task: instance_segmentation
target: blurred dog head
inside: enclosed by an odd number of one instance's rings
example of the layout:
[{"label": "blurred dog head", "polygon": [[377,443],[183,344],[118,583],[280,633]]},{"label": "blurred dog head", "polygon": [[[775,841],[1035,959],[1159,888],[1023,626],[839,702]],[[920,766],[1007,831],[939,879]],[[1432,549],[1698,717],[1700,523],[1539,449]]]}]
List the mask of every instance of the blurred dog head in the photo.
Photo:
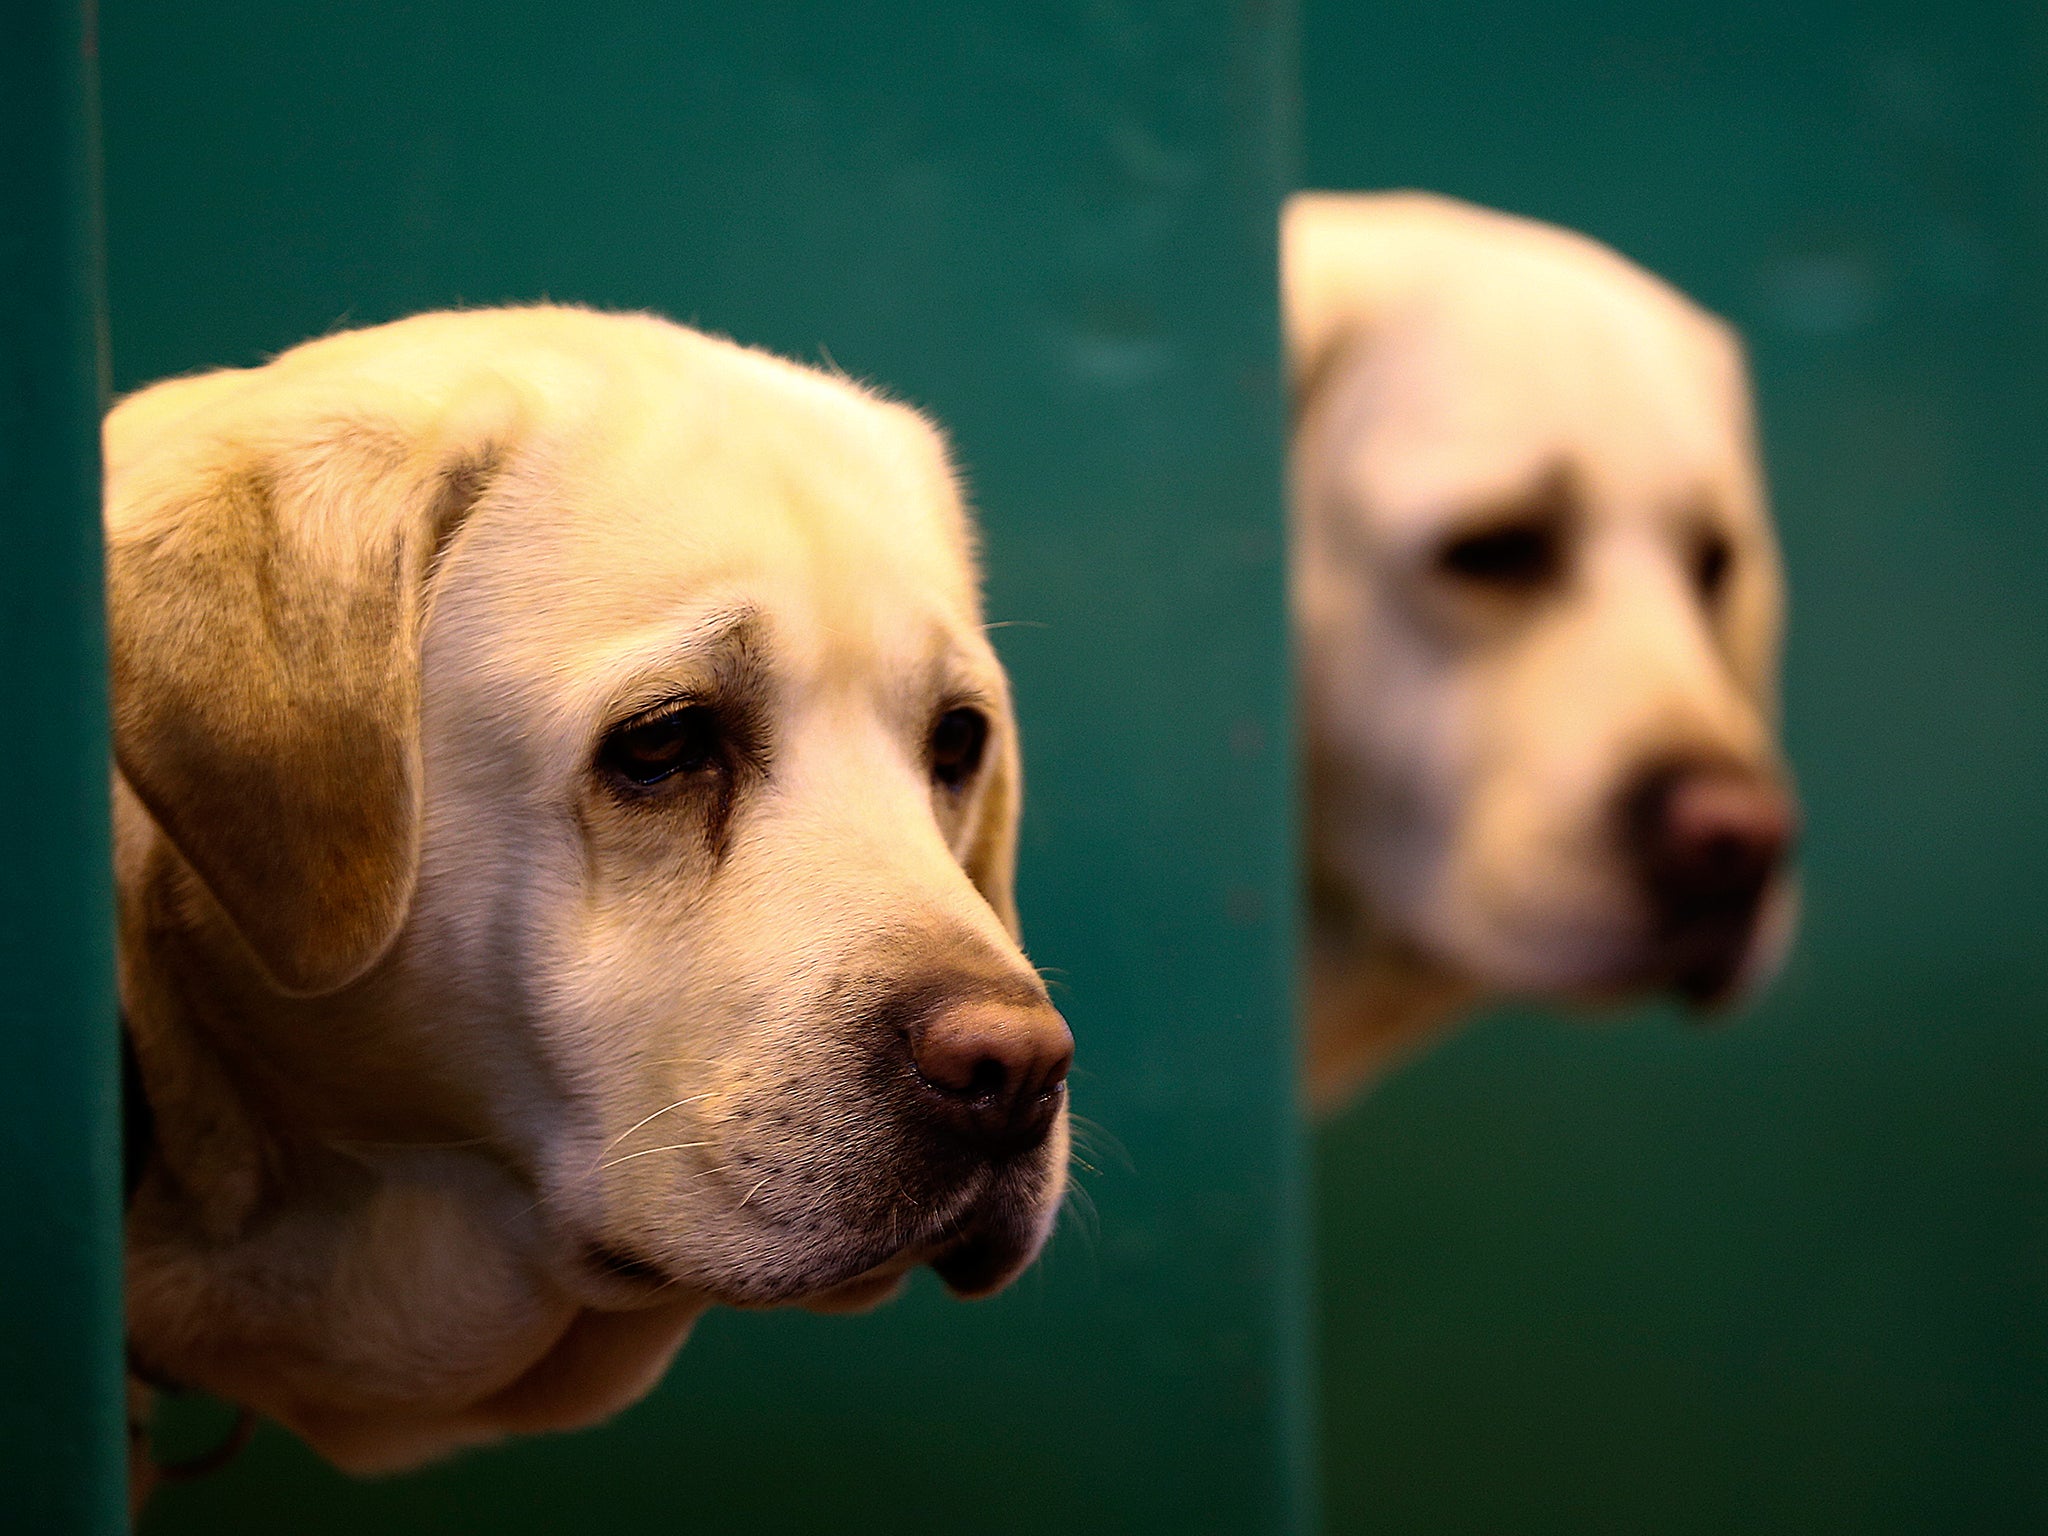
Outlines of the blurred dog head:
[{"label": "blurred dog head", "polygon": [[[1287,323],[1298,407],[1292,466],[1296,527],[1295,600],[1301,636],[1321,964],[1316,1087],[1326,1100],[1372,1067],[1384,1049],[1464,997],[1515,993],[1586,1002],[1668,988],[1702,1006],[1729,999],[1771,968],[1789,936],[1793,809],[1775,730],[1782,577],[1759,474],[1743,360],[1728,328],[1613,252],[1565,231],[1431,197],[1306,195],[1290,204],[1285,229]],[[1404,977],[1376,1005],[1357,971]],[[1361,1018],[1404,997],[1424,1000],[1403,1020]]]},{"label": "blurred dog head", "polygon": [[164,384],[120,406],[108,424],[110,565],[127,1007],[159,1123],[159,1159],[132,1212],[131,1308],[138,1360],[280,1416],[344,1465],[391,1466],[499,1432],[588,1421],[643,1391],[705,1304],[868,1303],[926,1262],[966,1294],[998,1288],[1037,1252],[1064,1187],[1067,1031],[1018,947],[1011,886],[1021,781],[1007,681],[982,631],[970,532],[938,434],[912,413],[830,378],[652,319],[544,309],[429,316],[308,344],[264,368]]}]

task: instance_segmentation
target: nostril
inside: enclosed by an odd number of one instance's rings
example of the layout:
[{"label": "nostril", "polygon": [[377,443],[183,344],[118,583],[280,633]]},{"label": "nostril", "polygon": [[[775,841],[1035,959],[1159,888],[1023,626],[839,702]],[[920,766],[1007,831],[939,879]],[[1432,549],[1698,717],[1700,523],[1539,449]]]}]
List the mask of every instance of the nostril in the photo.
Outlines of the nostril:
[{"label": "nostril", "polygon": [[1627,842],[1649,890],[1675,916],[1683,918],[1719,909],[1747,909],[1755,904],[1769,880],[1789,852],[1795,834],[1793,805],[1786,792],[1769,779],[1745,770],[1715,766],[1668,767],[1646,776],[1627,800]]},{"label": "nostril", "polygon": [[969,1078],[966,1090],[971,1097],[982,1097],[999,1095],[1006,1089],[1009,1074],[1001,1061],[985,1057],[975,1063]]},{"label": "nostril", "polygon": [[1701,885],[1714,888],[1746,885],[1766,878],[1785,853],[1790,834],[1789,811],[1782,796],[1766,785],[1736,781],[1703,781],[1682,784],[1674,791],[1669,809],[1670,826],[1667,833],[1674,858]]},{"label": "nostril", "polygon": [[1740,876],[1747,866],[1761,857],[1760,845],[1731,830],[1721,830],[1712,833],[1702,840],[1699,852],[1699,861],[1703,873],[1711,877]]},{"label": "nostril", "polygon": [[1072,1038],[1063,1020],[1049,1005],[963,1004],[929,1016],[909,1036],[910,1061],[928,1093],[927,1107],[960,1136],[993,1152],[1037,1143],[1049,1129],[1064,1099],[1061,1089],[1071,1063]]}]

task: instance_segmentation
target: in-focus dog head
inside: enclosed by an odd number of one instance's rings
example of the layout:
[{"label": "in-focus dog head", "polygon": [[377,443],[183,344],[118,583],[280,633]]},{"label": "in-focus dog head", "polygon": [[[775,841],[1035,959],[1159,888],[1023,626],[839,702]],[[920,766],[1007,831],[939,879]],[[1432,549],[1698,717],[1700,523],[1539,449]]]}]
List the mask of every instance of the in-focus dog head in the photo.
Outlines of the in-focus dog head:
[{"label": "in-focus dog head", "polygon": [[[802,385],[777,413],[737,410],[722,389],[680,399],[645,387],[599,404],[608,419],[515,504],[485,508],[449,558],[425,650],[424,736],[430,799],[410,963],[426,985],[452,969],[509,983],[491,1011],[523,1020],[556,1107],[526,1148],[555,1222],[598,1284],[680,1282],[733,1302],[802,1300],[928,1258],[975,1290],[1000,1282],[1035,1251],[1060,1188],[1067,1034],[1010,932],[1017,740],[1003,674],[981,632],[963,521],[935,437],[911,415],[777,366],[774,386]],[[930,1064],[941,1036],[973,1059],[957,1085]],[[518,910],[478,911],[475,891],[525,886]]]},{"label": "in-focus dog head", "polygon": [[939,438],[920,418],[843,383],[650,319],[538,310],[431,316],[307,345],[263,370],[170,384],[125,405],[109,427],[117,753],[125,778],[191,870],[239,1002],[230,1050],[272,1124],[332,1145],[470,1144],[529,1195],[516,1267],[583,1308],[618,1311],[685,1295],[739,1304],[869,1302],[925,1262],[967,1294],[997,1288],[1036,1254],[1064,1189],[1068,1032],[1019,949],[1011,894],[1020,768],[1007,682],[981,628],[970,533]]},{"label": "in-focus dog head", "polygon": [[1290,339],[1297,375],[1297,608],[1302,627],[1320,888],[1328,903],[1360,907],[1400,943],[1484,991],[1590,999],[1670,987],[1696,1003],[1720,1002],[1773,963],[1787,936],[1794,811],[1774,732],[1782,581],[1758,471],[1743,362],[1728,329],[1661,283],[1590,240],[1436,198],[1307,196],[1290,206],[1286,238]]}]

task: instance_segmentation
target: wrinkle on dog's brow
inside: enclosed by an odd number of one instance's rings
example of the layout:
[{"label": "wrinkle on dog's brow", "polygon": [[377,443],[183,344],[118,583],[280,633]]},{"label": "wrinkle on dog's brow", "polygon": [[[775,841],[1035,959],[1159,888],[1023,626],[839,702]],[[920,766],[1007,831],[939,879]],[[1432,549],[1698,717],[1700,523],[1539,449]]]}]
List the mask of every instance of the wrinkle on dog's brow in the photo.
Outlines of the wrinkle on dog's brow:
[{"label": "wrinkle on dog's brow", "polygon": [[763,618],[751,611],[726,628],[706,658],[707,680],[703,700],[716,707],[744,757],[732,787],[735,796],[769,774],[774,756],[772,678]]},{"label": "wrinkle on dog's brow", "polygon": [[[611,734],[644,715],[667,706],[706,707],[716,715],[725,749],[723,770],[644,795],[636,803],[666,808],[670,817],[687,815],[701,836],[713,868],[723,864],[733,845],[736,826],[745,803],[771,773],[775,754],[774,723],[775,675],[770,661],[767,622],[753,605],[743,604],[713,610],[682,628],[614,658],[621,675],[593,726],[586,761],[594,764]],[[590,848],[591,829],[579,811],[579,831]]]},{"label": "wrinkle on dog's brow", "polygon": [[1459,510],[1456,520],[1458,531],[1477,531],[1495,525],[1530,520],[1566,526],[1583,514],[1585,503],[1585,475],[1570,455],[1561,454],[1538,463],[1531,474],[1498,492],[1478,497]]},{"label": "wrinkle on dog's brow", "polygon": [[681,638],[638,657],[630,682],[613,699],[606,712],[608,728],[656,706],[684,697],[734,698],[749,694],[766,707],[772,684],[767,624],[761,612],[749,603],[711,613],[695,622]]},{"label": "wrinkle on dog's brow", "polygon": [[690,696],[715,709],[737,754],[727,774],[718,781],[716,800],[709,809],[705,831],[714,866],[722,865],[731,849],[734,825],[739,807],[770,774],[774,753],[772,697],[764,619],[749,608],[734,617],[712,643],[702,660],[706,682]]},{"label": "wrinkle on dog's brow", "polygon": [[1370,340],[1361,324],[1344,326],[1315,352],[1300,371],[1291,391],[1291,425],[1298,429],[1319,402],[1330,380],[1340,374],[1352,359],[1363,355],[1370,345]]}]

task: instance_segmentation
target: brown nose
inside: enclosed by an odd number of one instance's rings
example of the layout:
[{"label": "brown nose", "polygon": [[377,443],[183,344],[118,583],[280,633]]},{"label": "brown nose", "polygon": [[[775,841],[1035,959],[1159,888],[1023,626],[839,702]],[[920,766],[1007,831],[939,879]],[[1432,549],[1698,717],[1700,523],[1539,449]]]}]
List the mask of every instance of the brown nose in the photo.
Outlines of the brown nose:
[{"label": "brown nose", "polygon": [[1774,780],[1751,770],[1707,762],[1660,765],[1642,775],[1624,798],[1625,842],[1652,907],[1661,937],[1684,948],[1705,979],[1690,991],[1710,990],[1711,972],[1725,982],[1737,967],[1766,888],[1789,854],[1796,834],[1796,812],[1788,792]]},{"label": "brown nose", "polygon": [[1073,1056],[1073,1039],[1062,1017],[1049,1005],[977,1002],[944,1009],[925,1019],[910,1037],[911,1055],[928,1104],[940,1122],[976,1150],[995,1157],[1029,1149],[1043,1141],[1065,1099],[1065,1081]]}]

